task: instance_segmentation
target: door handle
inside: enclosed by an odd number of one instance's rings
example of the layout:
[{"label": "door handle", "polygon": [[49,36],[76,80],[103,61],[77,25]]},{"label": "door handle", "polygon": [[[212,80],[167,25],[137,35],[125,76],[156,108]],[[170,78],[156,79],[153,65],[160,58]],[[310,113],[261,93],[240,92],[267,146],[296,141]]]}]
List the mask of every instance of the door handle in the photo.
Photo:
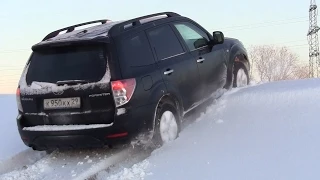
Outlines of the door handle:
[{"label": "door handle", "polygon": [[206,60],[203,58],[199,58],[197,61],[197,63],[201,63]]},{"label": "door handle", "polygon": [[171,69],[170,70],[166,70],[164,73],[164,75],[169,75],[173,73],[175,71]]}]

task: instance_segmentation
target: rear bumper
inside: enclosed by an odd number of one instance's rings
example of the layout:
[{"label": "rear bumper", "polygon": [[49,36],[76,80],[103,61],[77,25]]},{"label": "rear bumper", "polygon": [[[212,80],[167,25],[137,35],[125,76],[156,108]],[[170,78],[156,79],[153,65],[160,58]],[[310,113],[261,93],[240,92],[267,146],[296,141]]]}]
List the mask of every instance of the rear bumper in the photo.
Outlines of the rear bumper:
[{"label": "rear bumper", "polygon": [[94,128],[88,129],[86,128],[74,130],[28,130],[24,130],[24,125],[26,120],[23,115],[18,115],[17,120],[18,129],[20,134],[21,138],[26,145],[33,148],[37,150],[59,149],[80,148],[98,147],[102,147],[105,145],[112,145],[120,143],[126,143],[130,141],[133,137],[142,132],[148,129],[152,123],[154,117],[154,113],[156,105],[157,104],[153,104],[129,110],[125,113],[119,116],[115,115],[113,123],[106,127],[98,128]]}]

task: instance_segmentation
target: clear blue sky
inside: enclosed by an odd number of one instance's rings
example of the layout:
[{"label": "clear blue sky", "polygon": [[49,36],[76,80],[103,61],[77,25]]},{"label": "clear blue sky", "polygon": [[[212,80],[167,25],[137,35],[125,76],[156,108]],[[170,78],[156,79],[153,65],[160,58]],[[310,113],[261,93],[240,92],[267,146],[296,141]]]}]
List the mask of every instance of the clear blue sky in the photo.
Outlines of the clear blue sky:
[{"label": "clear blue sky", "polygon": [[238,38],[248,47],[252,45],[265,44],[285,45],[290,47],[294,51],[299,54],[301,61],[307,62],[308,58],[308,49],[306,36],[308,29],[308,13],[309,1],[295,0],[231,0],[227,1],[209,0],[196,1],[186,0],[140,0],[128,1],[85,0],[72,1],[60,0],[46,1],[30,0],[28,1],[22,0],[1,1],[0,10],[0,74],[0,93],[10,93],[14,92],[21,72],[24,65],[30,54],[30,47],[42,39],[48,33],[57,29],[78,23],[93,20],[107,18],[113,20],[122,20],[147,14],[165,11],[174,11],[197,21],[210,31],[219,30],[223,31],[226,36]]}]

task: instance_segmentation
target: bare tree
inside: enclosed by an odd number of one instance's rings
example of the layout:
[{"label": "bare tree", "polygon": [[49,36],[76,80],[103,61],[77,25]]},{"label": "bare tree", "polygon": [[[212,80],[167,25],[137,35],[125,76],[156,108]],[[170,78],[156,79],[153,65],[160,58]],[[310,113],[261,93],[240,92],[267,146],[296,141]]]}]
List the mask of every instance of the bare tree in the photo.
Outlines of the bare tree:
[{"label": "bare tree", "polygon": [[309,66],[307,65],[298,65],[295,67],[294,74],[294,79],[304,79],[309,78]]},{"label": "bare tree", "polygon": [[298,56],[294,53],[290,51],[285,47],[277,47],[270,45],[263,45],[261,46],[254,46],[250,49],[249,54],[251,60],[255,70],[261,81],[276,81],[280,80],[291,79],[294,75],[296,65],[298,60]]}]

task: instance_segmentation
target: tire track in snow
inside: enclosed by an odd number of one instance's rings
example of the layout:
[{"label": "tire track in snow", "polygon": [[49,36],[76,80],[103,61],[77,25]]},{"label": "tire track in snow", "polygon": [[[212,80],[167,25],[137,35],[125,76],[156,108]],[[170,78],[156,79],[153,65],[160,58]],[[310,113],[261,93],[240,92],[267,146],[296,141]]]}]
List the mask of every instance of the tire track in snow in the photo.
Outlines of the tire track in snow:
[{"label": "tire track in snow", "polygon": [[[42,179],[40,180],[55,179],[72,179],[76,180],[81,179],[94,179],[99,178],[99,174],[103,174],[105,178],[110,175],[114,175],[114,173],[120,170],[124,167],[128,167],[132,166],[136,163],[142,162],[151,154],[152,150],[142,150],[139,148],[134,148],[130,146],[118,149],[113,149],[105,148],[90,150],[83,150],[81,151],[77,150],[65,151],[61,152],[57,151],[45,156],[41,159],[33,164],[20,165],[25,168],[17,170],[17,169],[10,172],[6,169],[8,173],[0,175],[0,179],[9,180],[19,179],[26,180],[35,180]],[[187,118],[186,126],[193,122],[188,122],[196,119],[194,115],[200,113],[198,112],[190,112],[192,116]],[[194,110],[199,112],[206,114],[206,108],[202,110],[201,106]],[[238,90],[234,90],[225,94],[231,94]],[[224,103],[219,102],[222,106],[221,109],[224,109]],[[208,106],[207,102],[202,105],[207,108]],[[215,123],[223,123],[223,120],[219,120]],[[4,173],[1,170],[1,163],[0,166],[0,173]],[[219,112],[220,108],[216,111]],[[218,101],[216,99],[214,103]],[[208,103],[212,104],[212,102]]]},{"label": "tire track in snow", "polygon": [[131,146],[127,146],[123,148],[113,149],[105,148],[89,150],[81,150],[83,151],[76,150],[64,151],[62,152],[56,151],[44,157],[33,164],[27,165],[22,169],[12,171],[5,174],[0,175],[0,180],[13,180],[17,179],[22,180],[52,180],[59,179],[57,180],[68,179],[80,180],[92,177],[99,172],[105,170],[109,168],[118,166],[123,162],[130,163],[133,159],[133,163],[139,162],[149,156],[149,151],[142,151],[138,148],[134,148]]},{"label": "tire track in snow", "polygon": [[26,166],[34,164],[34,163],[43,158],[47,155],[47,153],[43,151],[33,151],[30,147],[30,149],[25,150],[10,158],[6,160],[0,162],[0,175],[3,174],[16,170],[21,169]]}]

